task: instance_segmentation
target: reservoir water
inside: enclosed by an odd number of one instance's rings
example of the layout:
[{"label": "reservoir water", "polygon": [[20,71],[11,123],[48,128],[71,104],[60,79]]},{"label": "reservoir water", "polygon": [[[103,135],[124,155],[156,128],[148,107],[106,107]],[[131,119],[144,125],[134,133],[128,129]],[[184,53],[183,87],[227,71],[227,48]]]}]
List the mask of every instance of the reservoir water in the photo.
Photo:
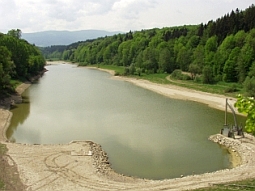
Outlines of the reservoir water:
[{"label": "reservoir water", "polygon": [[[103,149],[107,152],[112,167],[116,172],[131,176],[153,179],[163,179],[180,177],[182,175],[200,174],[226,168],[231,168],[228,151],[216,144],[208,141],[208,137],[219,132],[224,123],[224,112],[210,108],[205,105],[195,102],[171,99],[124,81],[113,79],[108,73],[88,68],[82,68],[67,64],[58,64],[45,67],[49,70],[42,78],[23,93],[24,102],[12,109],[13,115],[10,127],[7,132],[7,136],[12,142],[34,144],[64,144],[74,140],[91,140],[102,145]],[[232,117],[230,113],[228,117],[231,124]],[[245,119],[238,117],[239,122]]]}]

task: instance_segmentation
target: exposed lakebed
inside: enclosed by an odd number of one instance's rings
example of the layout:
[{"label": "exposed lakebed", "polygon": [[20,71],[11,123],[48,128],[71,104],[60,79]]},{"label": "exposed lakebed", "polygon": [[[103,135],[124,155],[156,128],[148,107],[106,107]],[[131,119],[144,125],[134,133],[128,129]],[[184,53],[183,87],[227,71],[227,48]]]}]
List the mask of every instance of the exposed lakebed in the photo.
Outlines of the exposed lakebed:
[{"label": "exposed lakebed", "polygon": [[[113,169],[118,173],[145,178],[158,179],[174,178],[183,175],[197,174],[231,167],[228,151],[208,140],[209,135],[218,133],[224,122],[224,112],[217,110],[195,102],[171,99],[124,81],[111,79],[108,73],[86,68],[78,68],[74,65],[64,64],[46,66],[49,71],[38,81],[23,93],[24,102],[11,110],[14,114],[9,128],[7,132],[7,137],[14,142],[21,143],[52,144],[67,143],[73,140],[92,140],[100,144],[107,153]],[[229,118],[233,118],[230,113]]]}]

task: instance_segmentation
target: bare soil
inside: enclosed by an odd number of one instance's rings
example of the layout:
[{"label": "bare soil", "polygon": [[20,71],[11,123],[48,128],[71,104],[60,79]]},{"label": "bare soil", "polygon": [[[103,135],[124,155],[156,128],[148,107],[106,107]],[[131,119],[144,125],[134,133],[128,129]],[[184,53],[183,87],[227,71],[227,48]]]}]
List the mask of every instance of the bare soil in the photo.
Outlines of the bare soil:
[{"label": "bare soil", "polygon": [[[150,180],[124,176],[116,173],[112,170],[106,153],[102,150],[101,146],[91,141],[75,141],[61,145],[34,145],[9,143],[5,136],[5,132],[8,127],[11,116],[9,109],[3,108],[0,111],[0,136],[1,144],[5,145],[8,151],[0,156],[0,179],[4,180],[6,185],[6,190],[73,190],[77,191],[90,190],[165,190],[189,190],[207,187],[216,184],[255,178],[255,139],[252,135],[245,134],[245,138],[235,139],[228,138],[221,135],[210,136],[210,140],[227,147],[232,155],[232,162],[235,163],[236,168],[221,170],[216,172],[164,180]],[[125,79],[121,78],[137,85],[176,99],[186,99],[200,102],[219,109],[225,109],[225,97],[191,90],[175,86],[167,85],[161,85],[142,80],[130,79]]]},{"label": "bare soil", "polygon": [[188,190],[206,187],[216,184],[253,178],[255,177],[255,173],[254,169],[255,165],[255,141],[254,137],[247,135],[241,139],[233,139],[225,137],[221,135],[215,135],[210,139],[228,147],[231,151],[234,157],[241,157],[241,165],[231,169],[220,170],[216,172],[190,176],[180,178],[165,180],[150,180],[128,177],[115,173],[110,167],[107,155],[98,144],[88,141],[74,141],[68,144],[60,145],[31,145],[6,143],[8,150],[7,154],[11,157],[11,162],[17,166],[21,181],[25,186],[25,190],[73,190],[77,191],[90,190],[162,190]]}]

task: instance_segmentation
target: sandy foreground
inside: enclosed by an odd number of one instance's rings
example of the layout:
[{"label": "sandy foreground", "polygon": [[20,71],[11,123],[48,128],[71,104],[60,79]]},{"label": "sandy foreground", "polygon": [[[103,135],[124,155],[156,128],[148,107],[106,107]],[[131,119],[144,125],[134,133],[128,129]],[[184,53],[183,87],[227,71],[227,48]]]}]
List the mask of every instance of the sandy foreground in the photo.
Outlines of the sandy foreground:
[{"label": "sandy foreground", "polygon": [[[235,168],[217,171],[212,173],[207,173],[200,175],[194,175],[180,178],[163,180],[150,180],[128,177],[115,173],[110,167],[108,160],[107,154],[102,150],[101,146],[91,141],[74,141],[70,143],[59,145],[34,145],[9,143],[6,138],[5,133],[10,121],[12,114],[7,108],[0,108],[0,139],[2,144],[6,144],[8,150],[6,158],[9,164],[17,166],[18,171],[22,182],[26,185],[26,190],[72,190],[76,191],[91,190],[168,190],[189,190],[206,187],[216,184],[233,181],[237,181],[250,178],[255,178],[255,138],[245,133],[245,138],[235,139],[227,138],[221,135],[214,135],[209,138],[210,140],[227,147],[232,155],[232,161]],[[127,81],[139,86],[172,98],[196,101],[218,109],[224,110],[226,97],[192,90],[171,85],[161,85],[152,83],[147,81],[128,78],[112,77]],[[22,93],[25,89],[29,87],[29,84],[24,84],[19,87],[18,93]],[[236,101],[233,99],[228,101],[232,104]]]}]

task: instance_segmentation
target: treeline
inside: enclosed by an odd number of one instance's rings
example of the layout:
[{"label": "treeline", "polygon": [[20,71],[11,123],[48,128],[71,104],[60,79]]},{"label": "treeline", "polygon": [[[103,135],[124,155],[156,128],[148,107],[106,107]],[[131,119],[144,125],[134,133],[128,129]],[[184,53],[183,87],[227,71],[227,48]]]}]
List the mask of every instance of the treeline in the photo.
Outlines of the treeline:
[{"label": "treeline", "polygon": [[[186,26],[146,30],[130,32],[83,42],[77,43],[68,47],[63,51],[57,51],[51,52],[52,56],[58,54],[60,59],[77,62],[81,65],[95,64],[116,65],[126,67],[126,74],[159,73],[174,73],[175,77],[194,80],[198,82],[207,83],[215,83],[221,81],[244,84],[249,92],[255,94],[255,13],[255,6],[251,5],[250,7],[243,11],[236,10],[214,21],[210,21],[206,24],[202,24],[193,26]],[[191,72],[191,77],[183,75],[180,71]]]},{"label": "treeline", "polygon": [[250,31],[251,29],[255,28],[255,17],[254,10],[255,12],[254,4],[244,11],[244,12],[237,9],[229,14],[227,14],[220,18],[215,21],[210,21],[205,25],[201,24],[199,30],[199,35],[203,35],[203,31],[209,28],[208,33],[209,33],[209,37],[216,35],[218,38],[218,43],[221,43],[227,35],[232,34],[234,34],[241,30],[243,30],[246,32]]},{"label": "treeline", "polygon": [[4,96],[14,90],[13,84],[11,82],[12,79],[24,80],[28,80],[32,77],[36,75],[44,69],[45,60],[42,54],[38,48],[30,44],[26,41],[21,38],[21,30],[17,29],[18,30],[11,30],[6,34],[0,33],[0,97]]},{"label": "treeline", "polygon": [[62,54],[64,51],[65,50],[67,49],[67,46],[63,45],[51,45],[53,46],[45,47],[39,47],[39,48],[44,56],[46,60],[47,59],[56,59],[54,58],[58,59],[61,58]]}]

